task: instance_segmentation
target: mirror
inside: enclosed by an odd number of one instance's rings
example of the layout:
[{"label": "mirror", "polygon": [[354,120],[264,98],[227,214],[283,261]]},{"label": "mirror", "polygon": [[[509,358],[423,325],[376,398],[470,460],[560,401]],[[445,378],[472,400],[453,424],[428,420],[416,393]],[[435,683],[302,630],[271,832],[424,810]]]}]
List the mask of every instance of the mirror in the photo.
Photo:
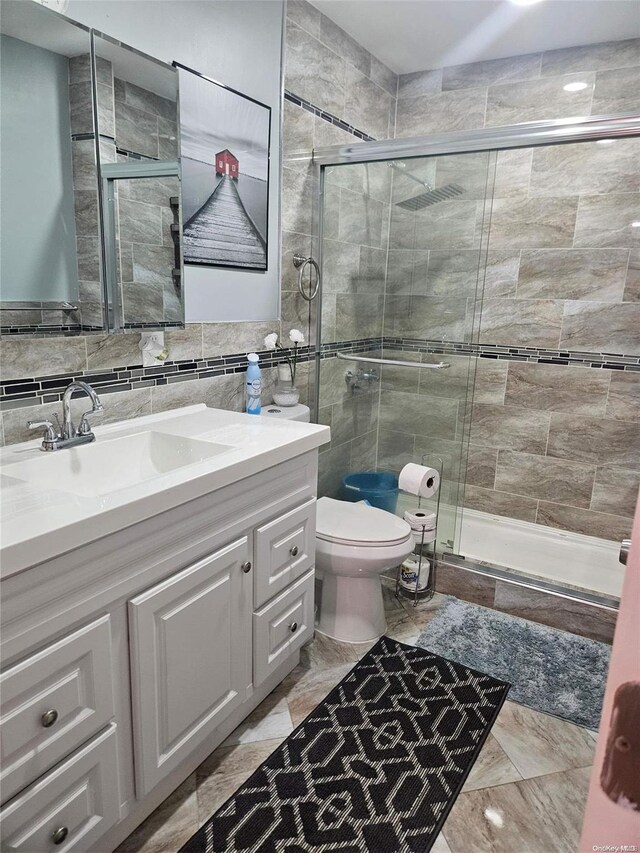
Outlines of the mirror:
[{"label": "mirror", "polygon": [[1,81],[0,120],[2,126],[0,222],[0,325],[6,334],[81,334],[104,331],[101,259],[101,234],[98,210],[98,187],[90,67],[90,31],[34,3],[9,0],[3,3],[0,31],[0,77]]},{"label": "mirror", "polygon": [[178,70],[117,41],[75,23],[39,5],[18,0],[3,0],[0,33],[2,143],[0,150],[2,177],[0,208],[0,332],[4,334],[55,335],[83,334],[184,326],[181,237],[180,172],[178,153]]},{"label": "mirror", "polygon": [[108,37],[94,34],[96,65],[98,120],[105,248],[105,271],[111,329],[118,330],[180,326],[184,323],[181,244],[180,173],[178,158],[178,75],[176,69],[138,52]]}]

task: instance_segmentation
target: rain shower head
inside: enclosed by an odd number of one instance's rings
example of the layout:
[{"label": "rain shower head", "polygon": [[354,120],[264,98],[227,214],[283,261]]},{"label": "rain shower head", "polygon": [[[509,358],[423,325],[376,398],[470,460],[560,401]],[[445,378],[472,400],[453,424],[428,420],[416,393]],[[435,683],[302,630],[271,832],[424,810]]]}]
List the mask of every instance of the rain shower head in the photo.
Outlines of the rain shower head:
[{"label": "rain shower head", "polygon": [[432,205],[452,199],[464,193],[464,189],[460,186],[452,183],[436,189],[430,188],[426,192],[400,202],[396,203],[399,207],[409,210],[416,211],[420,210]]}]

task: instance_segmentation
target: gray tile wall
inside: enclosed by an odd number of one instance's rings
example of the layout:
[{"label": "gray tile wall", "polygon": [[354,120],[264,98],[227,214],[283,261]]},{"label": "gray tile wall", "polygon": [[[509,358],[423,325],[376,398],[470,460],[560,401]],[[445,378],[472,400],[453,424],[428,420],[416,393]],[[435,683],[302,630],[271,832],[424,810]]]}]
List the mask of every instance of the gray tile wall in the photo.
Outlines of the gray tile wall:
[{"label": "gray tile wall", "polygon": [[[48,339],[4,338],[0,340],[0,360],[4,381],[69,372],[110,370],[114,368],[140,364],[139,334],[124,334],[115,336],[92,336]],[[239,411],[244,410],[244,373],[236,374],[100,395],[105,409],[99,423],[107,423],[203,402],[210,406]],[[171,360],[186,360],[265,348],[262,340],[271,331],[281,331],[279,322],[248,322],[240,323],[189,324],[185,329],[166,329],[165,340]],[[11,444],[34,438],[26,427],[26,421],[59,410],[59,403],[5,409],[1,411],[5,443]],[[269,400],[275,380],[275,370],[263,370],[265,389],[263,401]],[[307,364],[300,364],[299,371],[303,380],[302,387],[306,388]],[[81,399],[73,403],[83,404]]]},{"label": "gray tile wall", "polygon": [[[325,202],[324,286],[322,342],[380,336],[382,325],[391,176],[387,166],[372,165],[337,169],[327,175]],[[285,89],[371,136],[386,138],[393,135],[397,76],[305,0],[288,0],[287,17]],[[355,136],[286,100],[284,104],[284,128],[282,298],[283,333],[292,326],[311,332],[309,306],[297,293],[297,272],[290,261],[294,252],[318,255],[314,239],[318,226],[317,192],[309,159],[312,148],[359,141]],[[355,364],[328,358],[322,361],[319,408],[319,421],[332,425],[332,442],[320,456],[320,492],[337,496],[341,478],[347,471],[375,468],[378,420],[378,389],[373,385],[351,393],[344,382],[345,371],[357,369]]]},{"label": "gray tile wall", "polygon": [[[499,153],[497,160],[489,246],[489,262],[481,320],[480,343],[638,355],[640,351],[639,277],[640,229],[630,226],[640,218],[640,139]],[[628,535],[640,479],[640,374],[620,371],[478,359],[465,502],[472,508],[616,540]],[[396,137],[475,128],[576,115],[593,115],[637,111],[640,107],[640,39],[511,58],[401,76],[399,80]],[[472,209],[466,226],[465,208],[483,187],[461,168],[463,158],[455,158],[450,177],[466,189],[463,197],[445,206],[457,209],[434,228],[430,222],[426,246],[409,214],[393,215],[389,263],[402,271],[388,277],[388,290],[394,294],[387,307],[386,330],[417,337],[434,337],[429,316],[454,340],[465,306],[454,307],[456,290],[471,273],[478,257],[469,247],[474,238]],[[439,240],[455,242],[460,276],[447,275],[448,319],[433,299],[443,293],[427,275],[426,292],[421,270],[429,269]],[[390,462],[397,462],[399,447],[409,459],[410,445],[404,432],[380,436]],[[578,92],[566,92],[563,86],[576,80],[588,84]],[[435,311],[415,311],[418,293]]]}]

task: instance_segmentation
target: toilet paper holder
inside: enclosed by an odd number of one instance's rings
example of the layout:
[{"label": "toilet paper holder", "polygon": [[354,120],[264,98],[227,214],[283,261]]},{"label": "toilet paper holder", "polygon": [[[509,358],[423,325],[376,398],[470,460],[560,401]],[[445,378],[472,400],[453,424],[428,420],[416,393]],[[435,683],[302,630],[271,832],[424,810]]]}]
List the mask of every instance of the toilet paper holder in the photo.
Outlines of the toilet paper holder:
[{"label": "toilet paper holder", "polygon": [[[433,598],[435,591],[437,566],[438,560],[437,553],[438,533],[440,502],[443,484],[443,475],[444,463],[442,458],[434,454],[422,454],[420,465],[433,467],[438,471],[440,484],[436,494],[435,525],[427,531],[423,526],[421,539],[414,549],[414,554],[418,556],[418,568],[416,575],[415,588],[411,591],[401,585],[401,565],[397,570],[395,594],[398,598],[401,591],[406,595],[410,595],[413,599],[413,606],[417,606],[418,601],[427,601]],[[431,559],[431,564],[427,584],[424,589],[419,589],[420,577],[424,559]],[[425,542],[426,533],[433,534],[432,542]],[[418,507],[422,508],[422,501],[428,499],[418,496]]]}]

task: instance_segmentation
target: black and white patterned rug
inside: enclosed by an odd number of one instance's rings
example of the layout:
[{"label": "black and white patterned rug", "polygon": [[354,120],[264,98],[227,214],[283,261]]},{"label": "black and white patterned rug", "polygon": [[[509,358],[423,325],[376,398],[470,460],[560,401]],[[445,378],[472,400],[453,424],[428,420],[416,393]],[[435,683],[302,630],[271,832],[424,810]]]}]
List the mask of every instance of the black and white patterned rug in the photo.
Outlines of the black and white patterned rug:
[{"label": "black and white patterned rug", "polygon": [[383,637],[300,725],[183,847],[180,853],[282,853],[421,853],[431,848],[483,744],[508,692],[509,684],[429,652]]}]

